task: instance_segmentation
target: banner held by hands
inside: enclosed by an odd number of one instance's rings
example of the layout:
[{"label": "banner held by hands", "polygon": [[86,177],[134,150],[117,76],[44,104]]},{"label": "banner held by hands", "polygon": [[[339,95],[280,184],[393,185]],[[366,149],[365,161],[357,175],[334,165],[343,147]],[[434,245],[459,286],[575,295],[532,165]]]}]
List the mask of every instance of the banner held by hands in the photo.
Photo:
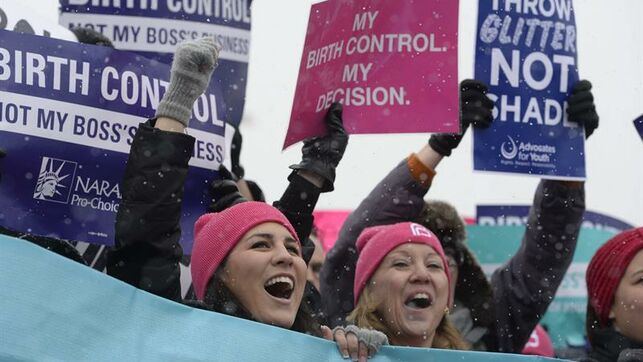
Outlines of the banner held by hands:
[{"label": "banner held by hands", "polygon": [[[0,254],[7,258],[0,266],[0,322],[3,327],[3,336],[0,340],[0,360],[130,361],[200,361],[205,360],[232,361],[236,360],[273,362],[324,361],[346,361],[341,356],[335,343],[302,333],[209,311],[189,307],[155,296],[57,255],[23,240],[0,235]],[[444,362],[468,360],[482,362],[542,362],[555,360],[532,356],[447,350],[441,349],[385,346],[374,356],[373,361],[425,361]],[[273,353],[275,346],[279,346],[278,353]]]}]

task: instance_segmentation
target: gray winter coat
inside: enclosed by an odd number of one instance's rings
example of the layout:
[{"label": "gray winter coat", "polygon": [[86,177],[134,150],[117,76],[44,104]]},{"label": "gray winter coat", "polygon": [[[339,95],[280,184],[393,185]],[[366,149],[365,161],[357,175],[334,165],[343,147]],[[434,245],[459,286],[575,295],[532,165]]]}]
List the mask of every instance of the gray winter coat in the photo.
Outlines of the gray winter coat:
[{"label": "gray winter coat", "polygon": [[[486,330],[482,340],[488,351],[519,353],[552,300],[573,257],[585,207],[584,187],[568,187],[561,181],[542,180],[537,188],[521,247],[509,261],[493,273],[490,281],[493,293],[490,312],[495,314],[495,324]],[[329,253],[321,271],[322,310],[332,326],[341,324],[353,308],[353,284],[357,254],[355,246],[356,239],[366,227],[415,220],[424,208],[424,197],[428,190],[413,179],[406,162],[402,162],[383,179],[348,218],[342,228],[335,245]]]}]

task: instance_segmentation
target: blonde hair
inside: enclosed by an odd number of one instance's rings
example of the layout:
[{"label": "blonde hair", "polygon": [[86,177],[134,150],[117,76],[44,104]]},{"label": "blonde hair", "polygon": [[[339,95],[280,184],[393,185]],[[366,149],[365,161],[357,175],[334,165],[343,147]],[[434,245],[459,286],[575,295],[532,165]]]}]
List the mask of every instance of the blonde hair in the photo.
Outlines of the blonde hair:
[{"label": "blonde hair", "polygon": [[[395,337],[394,333],[383,321],[376,311],[381,301],[375,300],[370,290],[370,285],[367,285],[362,292],[357,304],[347,319],[350,322],[361,328],[365,328],[377,330],[385,334],[391,340]],[[446,312],[436,329],[431,348],[463,350],[468,350],[469,346],[463,339],[458,331],[448,319]]]}]

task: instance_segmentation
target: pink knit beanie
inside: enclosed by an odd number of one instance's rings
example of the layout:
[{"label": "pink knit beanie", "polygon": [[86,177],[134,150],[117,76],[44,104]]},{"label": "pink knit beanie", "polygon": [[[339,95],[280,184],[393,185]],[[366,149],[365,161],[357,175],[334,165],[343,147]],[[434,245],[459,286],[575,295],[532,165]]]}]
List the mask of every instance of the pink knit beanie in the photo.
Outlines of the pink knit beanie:
[{"label": "pink knit beanie", "polygon": [[[438,254],[442,261],[447,277],[449,286],[451,285],[451,276],[448,268],[448,264],[440,242],[436,236],[426,228],[418,224],[410,222],[405,222],[396,224],[381,226],[376,226],[365,229],[358,238],[356,244],[359,254],[355,272],[354,287],[354,303],[357,304],[362,291],[386,255],[391,251],[400,245],[407,243],[412,243],[425,244],[432,247]],[[449,287],[449,305],[451,305],[452,301]]]},{"label": "pink knit beanie", "polygon": [[639,251],[643,249],[643,227],[630,229],[620,233],[608,241],[597,250],[589,264],[586,273],[587,291],[590,304],[594,310],[601,326],[607,326],[610,312],[613,303],[616,290],[627,268],[634,257]]},{"label": "pink knit beanie", "polygon": [[257,225],[268,222],[273,222],[283,225],[298,242],[297,234],[287,218],[277,209],[263,202],[243,202],[217,213],[209,213],[202,216],[196,221],[194,232],[195,238],[192,251],[191,264],[191,270],[192,280],[196,296],[199,300],[203,300],[207,286],[212,276],[222,262],[240,240],[244,234]]}]

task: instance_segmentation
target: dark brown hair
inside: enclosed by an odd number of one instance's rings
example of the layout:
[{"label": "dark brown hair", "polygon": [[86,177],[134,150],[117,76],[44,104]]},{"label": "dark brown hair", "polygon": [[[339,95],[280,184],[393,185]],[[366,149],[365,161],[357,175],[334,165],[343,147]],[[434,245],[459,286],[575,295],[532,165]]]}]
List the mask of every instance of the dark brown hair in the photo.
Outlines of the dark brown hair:
[{"label": "dark brown hair", "polygon": [[597,334],[600,330],[604,330],[609,328],[613,328],[610,321],[607,326],[601,324],[594,309],[588,301],[587,307],[586,318],[586,332],[589,343],[593,346],[596,341],[594,340]]}]

